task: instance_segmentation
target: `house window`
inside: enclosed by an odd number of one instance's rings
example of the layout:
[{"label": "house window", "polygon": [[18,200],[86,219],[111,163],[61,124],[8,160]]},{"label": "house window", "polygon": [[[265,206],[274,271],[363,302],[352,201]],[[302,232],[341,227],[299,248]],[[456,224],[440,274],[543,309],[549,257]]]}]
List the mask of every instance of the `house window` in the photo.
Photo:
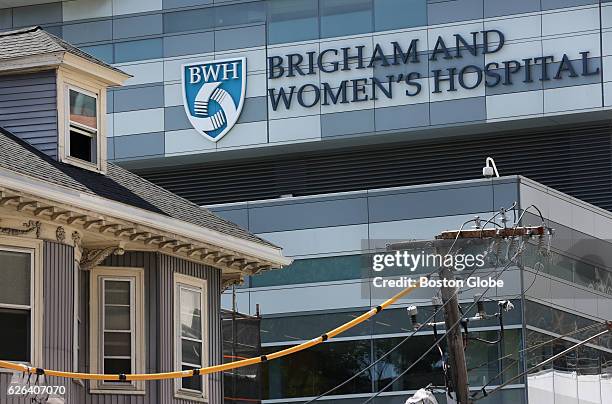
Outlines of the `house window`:
[{"label": "house window", "polygon": [[135,315],[134,292],[133,279],[111,278],[103,278],[103,325],[102,362],[104,374],[129,374],[133,372],[135,328],[134,319]]},{"label": "house window", "polygon": [[96,94],[72,87],[68,87],[68,97],[69,107],[68,122],[67,155],[81,162],[97,165],[98,159],[98,143],[99,137],[98,130],[99,126],[98,117],[98,98]]},{"label": "house window", "polygon": [[33,318],[33,273],[34,261],[32,252],[25,250],[11,250],[1,248],[0,253],[0,324],[2,328],[0,335],[0,359],[28,363],[32,362],[32,340]]},{"label": "house window", "polygon": [[[95,359],[91,366],[102,374],[125,374],[142,373],[144,369],[144,306],[142,278],[142,270],[125,268],[115,269],[98,267],[93,270],[92,283],[93,301],[92,316],[92,352],[96,352]],[[144,384],[133,381],[102,381],[94,384],[92,388],[103,392],[121,390],[139,390],[144,391]]]},{"label": "house window", "polygon": [[[176,367],[186,371],[206,367],[208,362],[208,345],[206,341],[207,319],[206,312],[206,285],[204,280],[181,275],[175,273],[175,334],[176,340],[175,351]],[[206,377],[202,376],[189,377],[176,380],[176,394],[180,397],[206,399]]]}]

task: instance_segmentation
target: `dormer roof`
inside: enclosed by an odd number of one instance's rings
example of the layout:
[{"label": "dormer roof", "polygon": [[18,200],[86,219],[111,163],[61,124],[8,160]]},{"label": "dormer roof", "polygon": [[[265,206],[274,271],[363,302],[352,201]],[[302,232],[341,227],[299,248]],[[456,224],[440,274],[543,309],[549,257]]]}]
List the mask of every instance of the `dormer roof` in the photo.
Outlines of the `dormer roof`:
[{"label": "dormer roof", "polygon": [[0,72],[10,72],[41,68],[51,68],[63,64],[80,68],[90,64],[98,68],[91,72],[110,85],[121,85],[130,75],[82,51],[38,26],[34,26],[10,31],[0,32]]}]

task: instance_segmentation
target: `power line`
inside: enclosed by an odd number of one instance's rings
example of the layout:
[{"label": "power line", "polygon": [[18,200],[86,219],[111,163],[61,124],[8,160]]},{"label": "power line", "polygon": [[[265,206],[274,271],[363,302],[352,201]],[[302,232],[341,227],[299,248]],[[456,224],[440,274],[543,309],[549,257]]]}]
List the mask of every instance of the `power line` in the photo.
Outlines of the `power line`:
[{"label": "power line", "polygon": [[[304,403],[305,404],[310,404],[326,396],[349,383],[365,372],[372,368],[400,347],[417,333],[421,329],[417,328],[391,349],[365,368],[361,370],[339,384],[316,397]],[[448,303],[448,301],[442,304],[430,317],[425,320],[426,324],[436,317],[436,315],[440,313]],[[462,224],[460,228],[462,230],[466,224],[477,221],[477,219],[470,219]],[[459,237],[459,233],[450,248],[448,254],[452,251]],[[425,276],[427,277],[431,276],[438,271],[436,269]],[[479,268],[474,268],[469,275],[470,276]]]},{"label": "power line", "polygon": [[[565,334],[559,335],[559,336],[532,346],[524,348],[501,357],[494,360],[483,363],[474,367],[468,370],[475,370],[511,357],[518,354],[536,349],[540,347],[556,341],[582,332],[602,325],[604,324],[598,323],[594,323],[592,324],[581,328]],[[502,371],[490,380],[494,380],[504,372]]]},{"label": "power line", "polygon": [[[400,347],[418,332],[421,329],[415,329],[411,334],[406,337],[396,345],[368,366],[334,387],[314,398],[304,404],[310,404],[344,386],[359,376],[373,367]],[[476,218],[464,222],[455,236],[452,244],[447,254],[450,254],[462,233],[461,232],[467,223],[476,222],[478,227],[480,227],[480,219]],[[499,224],[493,222],[494,218],[501,214],[506,212],[516,207],[516,202],[508,209],[503,209],[497,212],[490,218],[486,222],[482,229],[489,223],[499,226]],[[425,321],[427,323],[437,315],[448,304],[448,300]],[[513,258],[509,262],[506,267],[499,274],[496,279],[509,267],[514,259],[523,251],[519,249]],[[531,204],[523,213],[519,218],[522,218],[526,210],[532,207],[536,209],[544,223],[544,220],[538,208]],[[484,292],[480,298],[469,307],[468,312],[484,296]],[[515,223],[512,229],[517,228],[520,220],[516,220],[516,214],[515,213]],[[429,353],[435,346],[439,345],[442,338],[424,354]],[[476,267],[468,276],[471,276],[477,269]],[[460,293],[458,289],[453,295],[453,297]],[[437,271],[432,271],[427,277],[431,276]],[[423,358],[419,358],[411,367],[418,362]],[[485,294],[490,288],[490,286],[485,289]],[[497,271],[497,269],[488,273],[490,274]],[[453,329],[460,321],[452,326]],[[375,398],[379,393],[371,398]],[[391,384],[398,380],[396,379]],[[389,387],[388,384],[385,389]]]},{"label": "power line", "polygon": [[[361,404],[366,404],[371,402],[377,397],[391,386],[408,372],[419,362],[429,354],[447,335],[442,336],[432,345],[418,358],[407,368],[403,371],[390,382],[372,396]],[[500,277],[503,272],[509,268],[514,260],[520,254],[521,250],[520,248],[515,255],[511,259],[500,272],[496,278],[496,280]],[[480,300],[484,295],[492,286],[488,286],[480,296],[468,307],[467,311],[471,310]],[[461,323],[462,319],[461,318],[450,326],[446,331],[446,333]]]},{"label": "power line", "polygon": [[527,370],[512,378],[489,392],[487,392],[484,388],[481,390],[484,396],[480,397],[474,397],[473,400],[475,401],[480,400],[489,396],[502,389],[506,386],[526,375],[534,370],[538,369],[544,366],[584,345],[594,339],[602,336],[612,331],[612,322],[607,322],[607,329],[590,337],[559,353],[551,357]]}]

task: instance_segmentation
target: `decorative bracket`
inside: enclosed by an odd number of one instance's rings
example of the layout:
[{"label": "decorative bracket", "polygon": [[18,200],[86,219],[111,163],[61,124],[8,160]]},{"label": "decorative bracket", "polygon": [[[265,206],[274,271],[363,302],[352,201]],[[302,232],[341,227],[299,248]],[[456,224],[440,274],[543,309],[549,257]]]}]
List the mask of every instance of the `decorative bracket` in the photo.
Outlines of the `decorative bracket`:
[{"label": "decorative bracket", "polygon": [[120,246],[111,246],[106,248],[98,249],[84,249],[80,263],[80,269],[88,271],[99,265],[104,260],[111,255],[122,255],[125,253],[125,249]]},{"label": "decorative bracket", "polygon": [[41,222],[31,220],[22,224],[26,229],[18,229],[6,227],[0,227],[0,233],[8,235],[13,236],[21,235],[30,233],[35,230],[36,237],[39,238],[41,229]]},{"label": "decorative bracket", "polygon": [[236,277],[226,278],[222,280],[221,289],[222,292],[235,285],[242,285],[244,282],[244,277],[242,276],[238,276]]}]

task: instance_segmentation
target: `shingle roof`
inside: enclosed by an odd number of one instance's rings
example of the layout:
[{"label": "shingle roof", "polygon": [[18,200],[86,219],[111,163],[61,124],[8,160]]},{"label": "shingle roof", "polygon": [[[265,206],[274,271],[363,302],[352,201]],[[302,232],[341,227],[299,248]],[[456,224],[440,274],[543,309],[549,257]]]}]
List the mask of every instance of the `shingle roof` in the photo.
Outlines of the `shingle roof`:
[{"label": "shingle roof", "polygon": [[82,51],[38,26],[36,26],[1,32],[0,33],[0,60],[14,59],[16,58],[40,55],[58,52],[67,52],[85,59],[94,63],[124,74],[124,72]]},{"label": "shingle roof", "polygon": [[4,129],[0,127],[0,167],[5,169],[50,183],[95,195],[153,212],[245,240],[273,247],[278,247],[254,235],[249,232],[201,207],[142,178],[137,175],[109,162],[106,175],[83,169],[57,161],[48,156]]}]

